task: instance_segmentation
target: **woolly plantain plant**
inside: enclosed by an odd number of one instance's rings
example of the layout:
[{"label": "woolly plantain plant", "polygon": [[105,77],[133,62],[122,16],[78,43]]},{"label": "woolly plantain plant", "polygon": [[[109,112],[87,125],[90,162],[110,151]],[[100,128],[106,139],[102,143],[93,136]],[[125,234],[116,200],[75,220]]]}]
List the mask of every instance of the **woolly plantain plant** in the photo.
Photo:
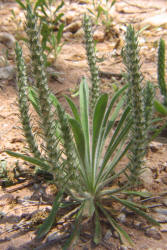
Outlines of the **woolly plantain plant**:
[{"label": "woolly plantain plant", "polygon": [[[131,147],[131,142],[127,143],[126,139],[132,123],[130,107],[125,105],[125,108],[120,117],[119,121],[115,129],[115,122],[121,112],[119,112],[124,103],[124,98],[119,101],[119,98],[127,88],[127,85],[117,91],[109,102],[107,94],[99,94],[92,107],[92,91],[90,97],[88,85],[85,79],[82,79],[79,91],[79,100],[80,106],[79,111],[70,98],[65,97],[71,109],[73,116],[67,115],[59,103],[56,101],[54,106],[59,117],[58,124],[60,132],[57,137],[56,121],[53,111],[53,106],[51,100],[55,100],[48,87],[45,71],[45,64],[43,58],[43,52],[41,48],[38,33],[37,21],[30,4],[27,0],[27,25],[28,29],[27,33],[30,44],[30,49],[33,63],[35,84],[35,89],[34,102],[37,109],[40,120],[40,124],[43,131],[43,139],[45,143],[43,155],[36,145],[35,138],[33,135],[28,115],[27,83],[25,75],[25,68],[22,56],[21,48],[17,45],[16,51],[17,57],[19,102],[22,125],[31,151],[35,157],[32,157],[7,151],[11,155],[24,159],[52,173],[59,191],[53,204],[52,210],[49,216],[44,222],[38,231],[37,237],[38,239],[45,235],[50,229],[54,222],[57,211],[63,206],[63,195],[69,194],[71,199],[69,206],[75,207],[74,217],[75,221],[71,234],[63,249],[67,249],[72,242],[80,233],[82,218],[85,216],[94,222],[94,241],[97,245],[102,238],[100,216],[102,214],[119,234],[122,241],[131,241],[130,237],[119,225],[117,219],[114,215],[114,208],[113,204],[117,202],[145,218],[150,222],[158,225],[158,223],[146,214],[146,207],[125,199],[129,195],[133,195],[146,196],[139,192],[127,191],[130,187],[128,182],[121,186],[117,184],[119,176],[126,171],[126,167],[116,172],[115,170],[119,162]],[[90,31],[89,22],[87,24],[89,29],[85,28],[85,38],[88,39],[91,34],[86,34]],[[94,58],[90,58],[92,55],[92,51],[88,52],[88,59],[93,62]],[[93,73],[93,69],[96,73],[96,67],[92,67],[92,75],[98,75]],[[60,143],[64,154],[61,156]],[[87,22],[87,17],[85,16],[85,21]],[[98,88],[93,86],[94,90]]]}]

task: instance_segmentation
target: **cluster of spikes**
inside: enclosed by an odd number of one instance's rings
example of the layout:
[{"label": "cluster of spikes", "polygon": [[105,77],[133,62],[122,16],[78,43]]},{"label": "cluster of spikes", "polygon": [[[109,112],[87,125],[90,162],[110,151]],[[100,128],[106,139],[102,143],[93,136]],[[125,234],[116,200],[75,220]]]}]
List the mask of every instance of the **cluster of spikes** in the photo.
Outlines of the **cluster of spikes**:
[{"label": "cluster of spikes", "polygon": [[[33,77],[34,81],[33,86],[36,90],[37,96],[35,97],[38,104],[38,113],[40,122],[40,126],[42,129],[42,136],[43,142],[41,151],[41,146],[38,147],[36,136],[32,133],[33,129],[32,120],[29,114],[28,84],[26,72],[26,68],[22,53],[22,49],[17,42],[16,47],[16,54],[17,68],[18,100],[20,111],[21,121],[25,138],[26,138],[30,152],[32,153],[34,157],[49,164],[50,168],[45,170],[51,172],[55,181],[63,184],[62,180],[73,180],[70,178],[76,178],[76,169],[78,163],[75,156],[74,148],[71,131],[68,122],[67,115],[59,103],[57,105],[56,110],[54,110],[50,96],[46,71],[45,57],[40,42],[40,30],[38,26],[38,19],[29,1],[27,0],[26,13],[26,30],[31,57]],[[85,41],[88,61],[92,78],[91,99],[91,109],[92,111],[100,93],[99,88],[99,78],[98,69],[96,65],[96,58],[93,39],[92,35],[91,22],[89,17],[85,15],[84,18],[83,25],[85,33]],[[61,133],[61,141],[56,136],[57,123],[55,119],[55,114],[57,113],[59,120],[59,125]],[[66,162],[61,157],[62,153],[60,144],[63,144],[63,152],[66,156]],[[66,166],[68,162],[68,169],[66,172]],[[67,178],[63,175],[65,174]]]},{"label": "cluster of spikes", "polygon": [[[37,95],[36,97],[36,101],[38,104],[38,113],[40,122],[40,126],[42,129],[42,137],[44,144],[41,151],[37,145],[36,139],[32,132],[33,130],[29,113],[28,85],[26,74],[26,69],[22,54],[22,50],[18,43],[16,45],[16,56],[18,77],[18,98],[22,124],[25,137],[28,143],[29,149],[32,152],[33,156],[47,163],[50,167],[49,169],[43,169],[52,173],[54,179],[61,183],[60,179],[61,177],[60,169],[65,168],[62,164],[61,158],[62,152],[60,148],[60,139],[56,135],[57,124],[55,118],[55,111],[53,108],[52,102],[50,98],[50,92],[49,90],[46,69],[45,57],[40,44],[40,35],[39,28],[37,25],[38,22],[36,14],[33,11],[32,7],[28,0],[27,3],[26,30],[31,56],[33,75],[34,82],[33,84],[36,90]],[[56,110],[61,122],[63,143],[66,145],[67,160],[74,166],[73,162],[74,160],[70,151],[69,153],[69,148],[74,148],[70,145],[72,141],[70,137],[69,127],[63,108],[59,104]]]},{"label": "cluster of spikes", "polygon": [[[40,44],[40,34],[37,17],[33,10],[29,0],[27,0],[26,29],[32,62],[34,85],[37,91],[36,99],[38,106],[40,125],[42,129],[42,137],[44,144],[42,148],[44,153],[42,153],[37,144],[36,139],[32,131],[31,119],[29,113],[28,86],[26,74],[26,69],[22,54],[22,50],[18,44],[16,46],[16,55],[18,74],[18,80],[19,104],[22,124],[25,136],[27,140],[29,148],[33,155],[40,160],[45,161],[49,164],[50,168],[48,171],[53,174],[53,178],[59,182],[57,183],[63,183],[61,179],[71,179],[72,175],[76,180],[76,170],[78,165],[77,158],[75,155],[73,142],[70,127],[68,123],[67,115],[61,105],[57,104],[56,110],[54,110],[50,97],[50,93],[47,80],[45,56]],[[143,91],[141,86],[143,78],[140,72],[140,64],[138,44],[138,37],[131,25],[127,27],[126,42],[123,52],[123,56],[126,69],[126,79],[129,85],[127,93],[127,105],[129,105],[131,109],[131,115],[133,119],[133,123],[130,135],[131,145],[129,156],[130,161],[128,165],[129,173],[127,174],[130,182],[136,184],[142,171],[143,159],[145,155],[148,142],[148,132],[150,128],[150,122],[152,118],[152,109],[153,105],[154,89],[151,83],[147,83]],[[98,68],[96,65],[96,57],[92,32],[92,27],[90,18],[86,15],[84,15],[83,22],[83,26],[85,34],[85,40],[87,56],[91,75],[90,102],[90,118],[100,93],[99,87],[100,83]],[[57,123],[55,119],[55,113],[57,113],[59,120],[59,125],[61,132],[61,139],[56,136]],[[61,143],[63,143],[63,147],[66,158],[66,164],[62,157]],[[68,161],[68,171],[66,168]]]}]

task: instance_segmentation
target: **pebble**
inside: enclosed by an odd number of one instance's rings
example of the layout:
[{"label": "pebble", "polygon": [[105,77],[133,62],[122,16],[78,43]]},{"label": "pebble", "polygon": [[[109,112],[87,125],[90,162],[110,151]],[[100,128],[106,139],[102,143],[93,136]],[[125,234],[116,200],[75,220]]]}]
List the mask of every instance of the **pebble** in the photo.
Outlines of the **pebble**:
[{"label": "pebble", "polygon": [[116,231],[113,232],[113,237],[117,239],[121,238],[120,237],[118,232]]},{"label": "pebble", "polygon": [[16,250],[16,248],[12,246],[10,246],[5,249],[7,250]]},{"label": "pebble", "polygon": [[82,26],[82,22],[79,20],[76,21],[68,25],[64,28],[64,32],[69,32],[69,31],[73,33],[76,33],[81,27]]},{"label": "pebble", "polygon": [[145,188],[154,184],[153,174],[152,173],[151,169],[147,168],[146,167],[140,177],[141,181],[142,181]]},{"label": "pebble", "polygon": [[93,35],[94,40],[96,40],[98,42],[104,42],[105,34],[106,33],[102,30],[95,30],[94,34]]},{"label": "pebble", "polygon": [[128,250],[128,247],[124,245],[121,245],[119,249],[120,250]]},{"label": "pebble", "polygon": [[166,234],[167,230],[167,223],[162,223],[160,229],[160,230],[163,234],[165,232]]},{"label": "pebble", "polygon": [[165,208],[154,208],[153,210],[158,213],[160,214],[167,215],[167,209]]},{"label": "pebble", "polygon": [[160,233],[155,227],[151,227],[151,228],[146,229],[145,234],[147,236],[157,240],[160,240],[162,237]]},{"label": "pebble", "polygon": [[[162,222],[167,221],[167,216],[165,214],[159,213],[155,213],[154,215],[154,219],[159,222]],[[158,212],[156,210],[153,211]]]},{"label": "pebble", "polygon": [[68,25],[72,23],[76,17],[76,12],[74,11],[69,11],[66,15],[65,17],[66,25]]},{"label": "pebble", "polygon": [[84,32],[83,28],[80,28],[75,34],[75,38],[80,38],[78,39],[82,38],[82,40],[84,36]]},{"label": "pebble", "polygon": [[145,19],[145,20],[140,23],[140,27],[147,26],[148,26],[147,29],[150,29],[154,27],[158,27],[160,26],[164,28],[166,28],[167,26],[166,27],[167,21],[167,15],[165,11],[164,13],[163,13],[149,17]]},{"label": "pebble", "polygon": [[166,206],[167,206],[167,198],[164,198],[162,201],[163,205]]},{"label": "pebble", "polygon": [[63,38],[67,41],[71,39],[73,36],[73,35],[69,30],[67,33],[66,31],[63,35]]},{"label": "pebble", "polygon": [[121,223],[125,223],[126,221],[126,215],[124,213],[120,213],[117,218],[118,218],[118,219]]},{"label": "pebble", "polygon": [[164,145],[162,143],[153,141],[149,144],[149,148],[150,148],[152,152],[156,152]]},{"label": "pebble", "polygon": [[141,227],[141,222],[139,221],[135,221],[137,220],[133,221],[133,225],[135,229],[140,229]]},{"label": "pebble", "polygon": [[67,237],[68,236],[70,235],[68,233],[64,233],[57,231],[56,232],[50,233],[47,238],[46,242],[49,242],[55,240],[62,240],[62,239]]},{"label": "pebble", "polygon": [[163,250],[165,249],[159,248],[148,248],[148,250]]},{"label": "pebble", "polygon": [[16,41],[13,35],[9,33],[5,32],[0,32],[0,42],[4,44],[4,45],[10,49],[14,48],[15,47],[15,43]]},{"label": "pebble", "polygon": [[11,65],[3,67],[0,68],[0,80],[10,80],[14,79],[16,74],[15,69],[15,67]]},{"label": "pebble", "polygon": [[107,232],[106,232],[104,237],[104,241],[108,241],[112,236],[112,234],[111,230],[107,230]]},{"label": "pebble", "polygon": [[167,185],[167,175],[161,178],[161,179],[163,183]]}]

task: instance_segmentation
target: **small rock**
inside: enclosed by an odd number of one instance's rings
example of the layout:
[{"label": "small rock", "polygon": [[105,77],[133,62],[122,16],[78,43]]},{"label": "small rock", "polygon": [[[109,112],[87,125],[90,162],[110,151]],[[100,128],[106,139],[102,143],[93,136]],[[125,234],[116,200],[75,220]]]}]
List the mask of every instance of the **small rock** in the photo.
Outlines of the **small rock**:
[{"label": "small rock", "polygon": [[167,230],[167,224],[166,223],[162,223],[161,226],[160,230],[161,232],[165,232],[166,234]]},{"label": "small rock", "polygon": [[70,11],[66,14],[65,19],[67,25],[68,25],[72,23],[76,17],[76,12],[74,11]]},{"label": "small rock", "polygon": [[117,231],[113,231],[113,237],[117,239],[120,238],[120,237]]},{"label": "small rock", "polygon": [[141,222],[140,221],[136,221],[136,219],[133,223],[134,228],[136,229],[140,229],[141,227]]},{"label": "small rock", "polygon": [[70,24],[64,28],[64,32],[69,32],[69,31],[73,33],[75,33],[81,28],[82,24],[83,23],[79,20],[77,21],[76,21]]},{"label": "small rock", "polygon": [[[155,215],[154,213],[154,219],[159,222],[161,223],[162,221],[162,223],[166,221],[167,221],[167,219],[166,215],[160,213],[156,213]],[[154,210],[155,212],[157,211],[155,210]]]},{"label": "small rock", "polygon": [[150,143],[149,146],[152,152],[156,152],[164,145],[162,143],[153,141],[153,142]]},{"label": "small rock", "polygon": [[57,189],[56,185],[52,184],[48,185],[47,184],[45,191],[47,196],[55,196],[56,195],[58,190]]},{"label": "small rock", "polygon": [[83,250],[89,250],[89,248],[85,246],[84,245]]},{"label": "small rock", "polygon": [[15,47],[15,43],[16,41],[13,35],[6,32],[0,32],[0,42],[2,43],[10,49],[14,48]]},{"label": "small rock", "polygon": [[112,234],[111,230],[107,230],[107,231],[104,237],[104,241],[108,241],[112,236]]},{"label": "small rock", "polygon": [[160,214],[167,215],[167,209],[163,208],[154,208],[153,210],[158,213]]},{"label": "small rock", "polygon": [[154,181],[153,176],[151,169],[147,168],[146,167],[140,177],[141,181],[142,181],[145,188],[149,186],[153,185]]},{"label": "small rock", "polygon": [[69,233],[65,233],[57,231],[54,232],[49,234],[47,238],[46,242],[49,242],[55,240],[61,240],[69,236]]},{"label": "small rock", "polygon": [[148,29],[155,27],[159,27],[160,26],[166,28],[167,26],[166,27],[167,23],[167,16],[166,12],[150,17],[146,18],[143,22],[142,21],[140,25],[141,27],[145,26],[149,26],[146,28]]},{"label": "small rock", "polygon": [[126,215],[124,213],[120,213],[117,218],[118,218],[118,219],[121,223],[125,223],[126,221]]},{"label": "small rock", "polygon": [[165,176],[161,178],[162,182],[167,185],[167,176]]},{"label": "small rock", "polygon": [[128,247],[124,245],[121,245],[119,249],[120,250],[128,250]]},{"label": "small rock", "polygon": [[155,227],[151,227],[151,228],[146,229],[145,234],[146,235],[149,237],[154,238],[152,239],[160,240],[162,237],[160,233]]},{"label": "small rock", "polygon": [[70,40],[73,36],[74,35],[70,32],[66,32],[63,34],[63,38],[67,41]]},{"label": "small rock", "polygon": [[126,4],[127,3],[121,2],[117,5],[116,6],[116,11],[119,13],[134,13],[134,7],[132,11],[131,9],[133,8],[130,8],[130,4],[128,7]]},{"label": "small rock", "polygon": [[167,199],[165,197],[162,201],[163,205],[167,206]]},{"label": "small rock", "polygon": [[12,246],[10,246],[5,249],[7,250],[16,250],[16,248]]},{"label": "small rock", "polygon": [[160,103],[164,103],[165,99],[165,98],[161,93],[157,93],[159,94],[156,94],[156,98]]},{"label": "small rock", "polygon": [[95,30],[94,34],[93,35],[94,40],[96,40],[98,42],[104,42],[105,34],[106,33],[102,30]]},{"label": "small rock", "polygon": [[0,243],[12,240],[10,238],[5,236],[5,237],[0,239]]},{"label": "small rock", "polygon": [[81,27],[75,34],[75,38],[83,38],[84,36],[84,31]]},{"label": "small rock", "polygon": [[15,69],[15,67],[11,65],[9,66],[1,67],[0,70],[0,80],[10,80],[14,79],[16,74]]},{"label": "small rock", "polygon": [[34,190],[39,190],[40,186],[38,183],[34,183],[33,186]]}]

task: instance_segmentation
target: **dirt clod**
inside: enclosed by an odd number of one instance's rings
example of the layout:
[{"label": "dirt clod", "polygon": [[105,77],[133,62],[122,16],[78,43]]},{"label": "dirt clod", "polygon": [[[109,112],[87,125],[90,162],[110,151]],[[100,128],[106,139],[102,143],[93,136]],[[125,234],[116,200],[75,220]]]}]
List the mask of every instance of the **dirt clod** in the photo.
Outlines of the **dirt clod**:
[{"label": "dirt clod", "polygon": [[145,234],[149,237],[153,238],[157,240],[160,240],[162,238],[161,233],[156,229],[158,228],[152,227],[147,229],[146,228]]}]

